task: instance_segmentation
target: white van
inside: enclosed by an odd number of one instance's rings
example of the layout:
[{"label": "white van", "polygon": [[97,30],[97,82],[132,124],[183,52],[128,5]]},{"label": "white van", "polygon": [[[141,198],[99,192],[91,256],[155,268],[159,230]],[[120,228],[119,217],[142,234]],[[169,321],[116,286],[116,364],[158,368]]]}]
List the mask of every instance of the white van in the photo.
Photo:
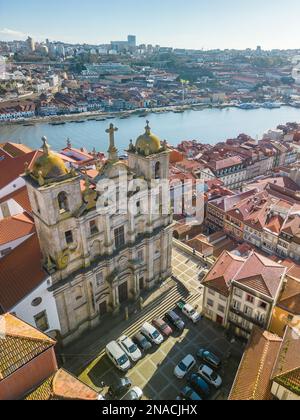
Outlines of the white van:
[{"label": "white van", "polygon": [[164,340],[163,336],[159,333],[157,329],[149,323],[145,323],[142,328],[141,331],[142,334],[153,343],[157,345],[158,345],[162,344]]},{"label": "white van", "polygon": [[130,361],[128,357],[124,351],[121,348],[116,341],[114,341],[107,345],[106,349],[106,353],[109,358],[117,368],[121,371],[126,372],[130,369],[131,365]]}]

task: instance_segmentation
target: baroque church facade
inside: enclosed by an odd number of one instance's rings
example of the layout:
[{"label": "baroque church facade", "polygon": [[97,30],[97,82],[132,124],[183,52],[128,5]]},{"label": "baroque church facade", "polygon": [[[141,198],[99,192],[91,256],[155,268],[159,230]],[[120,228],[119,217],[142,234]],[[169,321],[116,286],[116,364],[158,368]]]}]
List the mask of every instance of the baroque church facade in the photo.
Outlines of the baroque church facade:
[{"label": "baroque church facade", "polygon": [[[61,326],[59,333],[62,344],[67,344],[80,336],[83,332],[100,324],[110,314],[117,314],[122,306],[138,300],[144,290],[154,290],[160,283],[172,275],[172,233],[173,219],[171,211],[163,212],[161,203],[162,197],[159,187],[154,193],[151,181],[169,178],[169,151],[165,143],[152,133],[148,123],[145,132],[138,138],[135,145],[131,141],[128,151],[128,163],[120,162],[115,144],[115,133],[117,129],[111,124],[108,130],[109,142],[108,160],[99,170],[99,174],[96,179],[97,187],[86,177],[84,189],[82,186],[83,175],[74,169],[68,170],[61,159],[51,151],[46,138],[43,138],[43,153],[32,168],[26,167],[25,178],[46,269],[52,278],[52,284],[49,289],[54,294]],[[123,211],[100,211],[96,203],[103,202],[105,207],[110,208],[109,201],[105,192],[107,183],[114,183],[117,198],[124,195],[124,184],[120,187],[120,173],[125,180],[127,189],[125,197],[136,210],[135,212]],[[143,203],[153,194],[156,211],[143,212]],[[148,188],[140,189],[138,180],[142,181]]]}]

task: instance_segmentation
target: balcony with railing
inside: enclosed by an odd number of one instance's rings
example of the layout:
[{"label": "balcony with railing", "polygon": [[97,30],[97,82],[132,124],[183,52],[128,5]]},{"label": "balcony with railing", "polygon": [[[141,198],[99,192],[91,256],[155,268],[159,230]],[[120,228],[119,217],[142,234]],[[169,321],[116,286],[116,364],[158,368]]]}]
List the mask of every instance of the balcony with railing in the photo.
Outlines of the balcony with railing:
[{"label": "balcony with railing", "polygon": [[253,324],[261,328],[265,328],[266,324],[266,320],[262,321],[249,315],[248,315],[240,310],[235,308],[236,307],[231,306],[230,308],[230,312],[236,315]]}]

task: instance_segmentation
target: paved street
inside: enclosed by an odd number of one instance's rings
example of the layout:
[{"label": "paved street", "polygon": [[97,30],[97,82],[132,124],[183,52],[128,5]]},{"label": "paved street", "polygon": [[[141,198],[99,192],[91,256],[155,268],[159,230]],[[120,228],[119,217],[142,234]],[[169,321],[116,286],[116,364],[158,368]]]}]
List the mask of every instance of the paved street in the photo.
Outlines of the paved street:
[{"label": "paved street", "polygon": [[191,293],[199,293],[202,289],[199,279],[202,277],[205,270],[202,263],[196,257],[192,257],[188,255],[179,249],[173,246],[173,261],[172,259],[173,274],[189,289]]}]

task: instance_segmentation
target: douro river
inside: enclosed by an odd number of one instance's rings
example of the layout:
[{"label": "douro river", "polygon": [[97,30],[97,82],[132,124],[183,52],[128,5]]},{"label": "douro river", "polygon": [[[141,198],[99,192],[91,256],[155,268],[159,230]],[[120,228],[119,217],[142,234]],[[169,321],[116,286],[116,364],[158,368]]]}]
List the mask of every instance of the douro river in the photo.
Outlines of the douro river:
[{"label": "douro river", "polygon": [[[183,140],[197,140],[204,143],[214,144],[236,136],[241,133],[249,134],[254,138],[259,138],[269,129],[287,122],[300,122],[300,109],[289,107],[269,110],[264,108],[246,111],[237,108],[219,109],[206,109],[197,111],[191,110],[180,114],[171,112],[160,114],[149,114],[148,118],[153,132],[157,134],[162,140],[166,139],[171,145],[176,145]],[[84,147],[90,151],[95,147],[97,151],[106,151],[108,147],[108,139],[105,130],[112,121],[119,129],[116,135],[116,143],[121,153],[126,149],[131,139],[135,140],[139,135],[143,133],[146,119],[134,115],[127,119],[111,119],[104,121],[89,121],[79,124],[69,122],[64,125],[54,126],[47,123],[42,123],[27,127],[16,125],[0,126],[0,144],[6,141],[21,142],[33,148],[41,147],[41,136],[47,136],[49,143],[55,151],[65,147],[67,138],[71,140],[73,147]]]}]

